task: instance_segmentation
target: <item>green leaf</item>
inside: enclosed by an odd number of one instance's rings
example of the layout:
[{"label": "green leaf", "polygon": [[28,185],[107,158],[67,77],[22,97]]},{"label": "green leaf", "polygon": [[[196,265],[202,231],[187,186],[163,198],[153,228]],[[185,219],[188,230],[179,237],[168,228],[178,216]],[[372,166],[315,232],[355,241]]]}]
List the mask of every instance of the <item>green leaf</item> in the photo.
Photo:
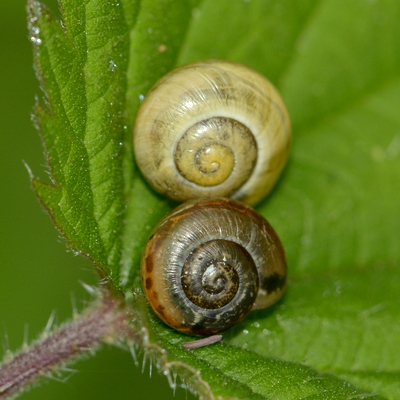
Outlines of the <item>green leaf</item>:
[{"label": "green leaf", "polygon": [[[266,357],[275,357],[312,366],[319,371],[328,371],[338,377],[344,377],[355,385],[376,393],[395,398],[399,395],[400,384],[392,380],[392,388],[387,388],[379,381],[387,375],[400,382],[400,362],[394,349],[399,346],[400,319],[399,312],[400,300],[397,294],[399,275],[398,265],[390,267],[371,267],[347,269],[292,278],[285,298],[268,320],[260,318],[260,312],[251,315],[245,327],[239,326],[228,333],[230,344],[248,349]],[[381,373],[381,378],[375,373],[378,369]],[[386,289],[382,295],[382,287]],[[390,333],[386,332],[390,326]]]},{"label": "green leaf", "polygon": [[307,132],[301,132],[293,147],[292,159],[283,182],[270,202],[265,201],[260,208],[263,214],[269,217],[274,226],[280,225],[279,233],[285,244],[292,271],[321,271],[353,265],[363,265],[378,261],[391,262],[400,260],[400,250],[396,238],[399,216],[398,202],[400,161],[398,156],[400,149],[399,125],[400,121],[398,110],[400,95],[400,80],[394,80],[378,90],[374,89],[362,96],[357,103],[311,127]]},{"label": "green leaf", "polygon": [[179,350],[167,343],[165,347],[176,357],[201,370],[201,377],[211,385],[214,395],[229,396],[229,398],[253,399],[258,400],[271,398],[284,400],[291,399],[338,399],[361,398],[383,399],[383,397],[360,390],[329,373],[319,373],[310,367],[297,363],[281,361],[267,357],[260,356],[251,351],[223,344],[216,345],[212,347],[200,349],[189,353],[184,350]]},{"label": "green leaf", "polygon": [[400,5],[396,0],[366,1],[301,0],[251,1],[212,0],[175,2],[168,0],[78,2],[63,1],[63,26],[59,25],[40,4],[31,1],[31,30],[35,45],[36,70],[45,93],[45,101],[36,106],[36,120],[44,141],[51,179],[51,184],[33,179],[34,188],[72,248],[87,255],[129,298],[132,288],[140,288],[139,265],[141,253],[151,229],[175,204],[154,193],[134,168],[131,140],[135,114],[141,99],[157,79],[174,66],[197,59],[214,58],[237,60],[263,73],[280,89],[292,117],[294,141],[288,166],[274,191],[257,208],[278,231],[286,250],[289,267],[288,289],[282,301],[269,309],[253,312],[234,328],[224,333],[224,342],[202,349],[183,351],[181,343],[192,338],[169,329],[148,310],[141,310],[151,340],[167,352],[154,355],[161,366],[179,365],[179,374],[192,389],[207,399],[213,396],[259,399],[299,399],[400,398],[400,367],[397,354],[400,350],[399,290],[400,162],[400,25]]},{"label": "green leaf", "polygon": [[38,103],[35,109],[35,119],[43,139],[52,184],[47,184],[33,177],[34,189],[69,244],[75,251],[83,253],[92,259],[103,275],[119,286],[119,263],[121,255],[121,234],[124,205],[122,169],[123,112],[125,104],[126,74],[128,59],[128,27],[121,7],[116,3],[99,1],[91,2],[70,1],[64,3],[62,9],[63,25],[59,24],[42,5],[34,1],[29,1],[29,24],[34,50],[35,69],[45,95],[43,105]]}]

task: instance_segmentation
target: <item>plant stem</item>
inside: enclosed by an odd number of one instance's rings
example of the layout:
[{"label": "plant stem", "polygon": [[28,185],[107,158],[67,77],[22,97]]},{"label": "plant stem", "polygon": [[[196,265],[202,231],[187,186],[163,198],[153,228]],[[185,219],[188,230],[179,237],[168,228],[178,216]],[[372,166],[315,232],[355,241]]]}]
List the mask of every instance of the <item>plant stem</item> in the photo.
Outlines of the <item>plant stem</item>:
[{"label": "plant stem", "polygon": [[110,294],[103,293],[98,300],[91,305],[73,321],[58,328],[35,343],[22,352],[0,366],[0,400],[13,396],[47,373],[54,373],[69,362],[96,350],[102,342],[107,341],[117,342],[124,337],[134,337],[134,333],[128,325],[129,321],[129,314],[120,301],[112,298]]}]

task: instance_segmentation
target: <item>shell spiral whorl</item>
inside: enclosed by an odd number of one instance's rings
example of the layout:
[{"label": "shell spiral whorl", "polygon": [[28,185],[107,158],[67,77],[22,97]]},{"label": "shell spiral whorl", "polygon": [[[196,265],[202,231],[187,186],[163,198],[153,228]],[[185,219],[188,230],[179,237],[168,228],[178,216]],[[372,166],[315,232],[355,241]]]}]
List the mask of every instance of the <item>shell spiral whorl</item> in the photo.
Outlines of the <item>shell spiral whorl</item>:
[{"label": "shell spiral whorl", "polygon": [[156,226],[144,251],[141,266],[144,291],[153,309],[163,321],[177,330],[198,335],[206,335],[227,329],[241,320],[253,308],[263,308],[272,304],[280,298],[285,289],[286,277],[286,264],[284,251],[277,235],[265,219],[252,209],[236,201],[218,198],[206,200],[195,200],[186,202],[171,212]]},{"label": "shell spiral whorl", "polygon": [[285,106],[278,92],[268,80],[258,73],[242,65],[225,61],[209,60],[186,65],[171,72],[159,80],[150,91],[140,108],[137,116],[134,133],[134,147],[137,163],[146,178],[155,190],[179,201],[203,197],[223,196],[236,198],[249,204],[257,203],[271,190],[285,164],[291,138],[289,117]]}]

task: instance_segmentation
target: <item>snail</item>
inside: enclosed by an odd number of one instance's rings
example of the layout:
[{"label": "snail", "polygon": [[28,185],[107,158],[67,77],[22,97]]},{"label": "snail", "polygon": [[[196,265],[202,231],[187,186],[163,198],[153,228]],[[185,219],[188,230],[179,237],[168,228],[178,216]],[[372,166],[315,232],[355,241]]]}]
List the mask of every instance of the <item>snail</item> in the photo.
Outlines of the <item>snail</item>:
[{"label": "snail", "polygon": [[240,202],[224,198],[213,198],[192,200],[182,204],[162,219],[153,231],[143,253],[141,262],[142,286],[151,306],[157,315],[167,324],[173,328],[186,333],[197,335],[210,335],[227,329],[242,320],[251,309],[264,308],[276,302],[284,293],[286,282],[286,263],[284,250],[278,236],[268,222],[253,209]]},{"label": "snail", "polygon": [[134,131],[134,148],[137,164],[150,185],[158,192],[178,201],[208,197],[230,197],[252,205],[264,198],[276,182],[286,162],[291,139],[291,128],[287,110],[277,90],[268,80],[256,71],[237,63],[215,60],[207,60],[188,64],[174,70],[159,80],[149,92],[138,111]]}]

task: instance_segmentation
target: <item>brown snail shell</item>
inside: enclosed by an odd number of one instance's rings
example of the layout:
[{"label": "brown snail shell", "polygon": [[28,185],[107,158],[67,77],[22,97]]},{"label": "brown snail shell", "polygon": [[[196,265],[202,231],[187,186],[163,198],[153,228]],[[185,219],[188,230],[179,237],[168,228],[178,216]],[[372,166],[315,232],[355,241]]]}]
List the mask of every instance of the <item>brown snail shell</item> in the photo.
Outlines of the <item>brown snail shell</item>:
[{"label": "brown snail shell", "polygon": [[193,63],[177,68],[159,80],[150,91],[139,109],[134,130],[134,150],[137,163],[146,179],[155,190],[175,200],[184,201],[188,199],[220,196],[234,198],[249,204],[256,204],[272,189],[286,163],[291,137],[290,120],[285,106],[277,90],[264,76],[241,64],[217,60],[207,60]]},{"label": "brown snail shell", "polygon": [[143,289],[154,311],[163,321],[172,327],[183,332],[199,335],[208,335],[227,329],[241,320],[251,309],[268,307],[279,299],[285,290],[286,280],[286,263],[284,251],[280,241],[274,230],[264,218],[250,207],[236,201],[220,198],[187,201],[161,220],[152,233],[143,254],[141,264]]}]

